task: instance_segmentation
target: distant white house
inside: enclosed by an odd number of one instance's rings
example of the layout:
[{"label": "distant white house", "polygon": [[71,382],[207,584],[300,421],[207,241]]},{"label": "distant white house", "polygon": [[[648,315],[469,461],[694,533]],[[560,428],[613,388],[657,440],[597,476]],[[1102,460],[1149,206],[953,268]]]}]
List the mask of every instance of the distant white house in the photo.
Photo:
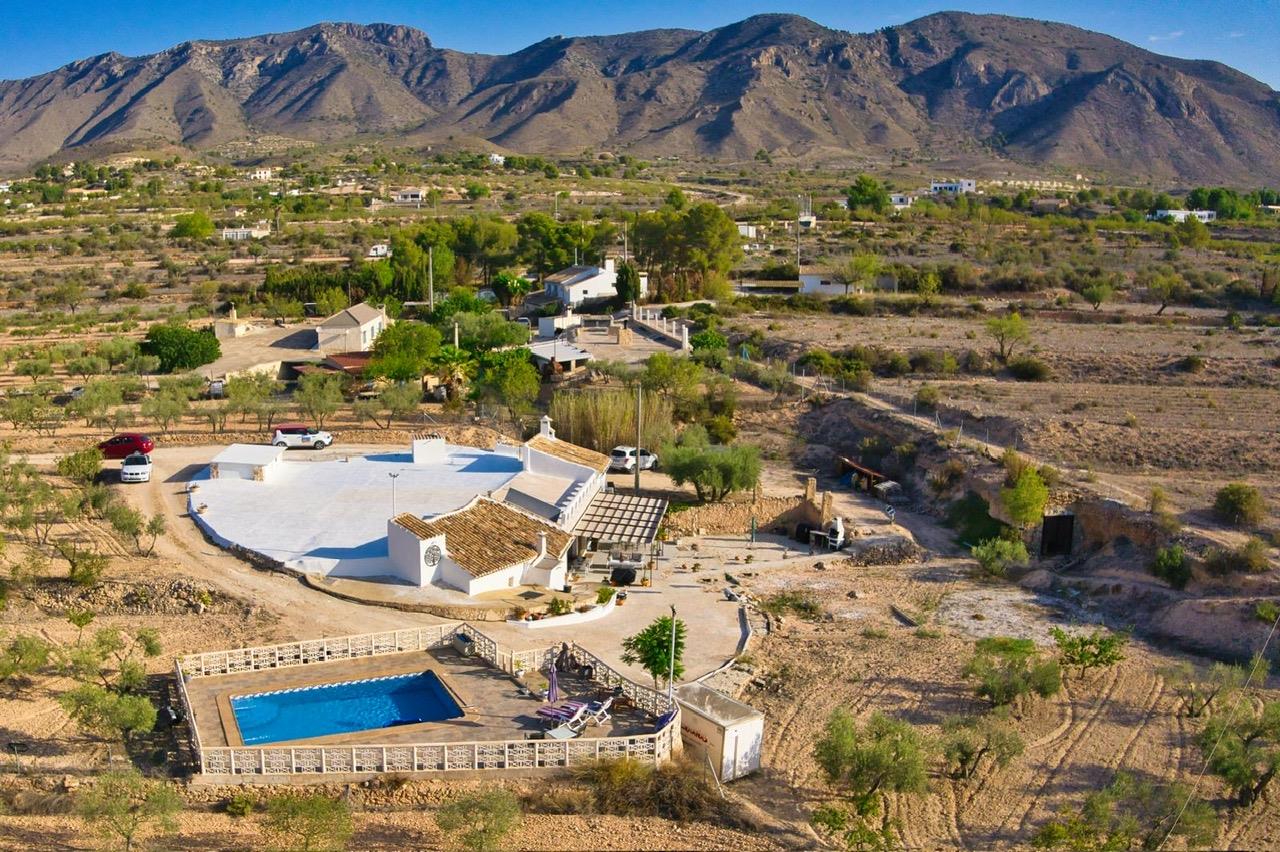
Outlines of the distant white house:
[{"label": "distant white house", "polygon": [[11,187],[12,185],[10,181],[0,181],[0,193],[7,193],[11,191]]},{"label": "distant white house", "polygon": [[495,166],[504,166],[506,159],[504,155],[493,153],[488,154],[488,163]]},{"label": "distant white house", "polygon": [[405,188],[394,191],[393,199],[396,203],[405,204],[420,204],[424,202],[426,197],[425,191],[421,188]]},{"label": "distant white house", "polygon": [[392,256],[392,251],[390,245],[386,243],[381,243],[372,245],[368,252],[367,257],[376,259],[381,258],[388,258]]},{"label": "distant white house", "polygon": [[317,342],[315,348],[327,352],[345,352],[368,351],[377,337],[389,322],[384,309],[372,307],[366,303],[360,303],[337,313],[325,320],[317,329]]},{"label": "distant white house", "polygon": [[959,179],[955,180],[932,181],[930,187],[931,194],[948,194],[955,195],[976,193],[977,189],[975,180],[971,179]]},{"label": "distant white house", "polygon": [[738,223],[737,227],[739,235],[747,239],[754,240],[758,238],[758,229],[755,225],[744,223]]},{"label": "distant white house", "polygon": [[807,212],[798,216],[798,223],[800,228],[806,230],[816,230],[818,223],[817,215]]},{"label": "distant white house", "polygon": [[860,286],[854,285],[847,288],[834,268],[814,266],[802,268],[799,276],[801,295],[840,296],[874,290],[888,286],[893,279],[889,276],[878,276],[876,280]]},{"label": "distant white house", "polygon": [[1193,218],[1205,223],[1215,221],[1217,217],[1216,211],[1199,209],[1194,210],[1172,209],[1159,209],[1146,218],[1153,221],[1168,220],[1178,223],[1184,222],[1189,218]]},{"label": "distant white house", "polygon": [[222,239],[228,241],[241,241],[264,238],[270,235],[271,231],[269,223],[265,220],[260,220],[253,226],[240,226],[221,229],[219,234]]},{"label": "distant white house", "polygon": [[900,211],[911,207],[915,200],[913,196],[905,193],[890,193],[890,204],[896,210]]},{"label": "distant white house", "polygon": [[[576,307],[588,300],[614,298],[617,294],[617,272],[614,259],[605,259],[603,267],[583,265],[572,266],[548,276],[544,282],[545,293],[549,296],[558,300],[568,307]],[[647,294],[647,275],[640,274],[640,296]]]},{"label": "distant white house", "polygon": [[819,267],[809,267],[801,270],[799,277],[800,281],[800,293],[807,295],[842,296],[847,292],[844,284],[837,279],[833,270]]},{"label": "distant white house", "polygon": [[272,180],[275,174],[275,169],[264,167],[259,167],[249,172],[248,176],[251,180],[260,181],[268,181]]}]

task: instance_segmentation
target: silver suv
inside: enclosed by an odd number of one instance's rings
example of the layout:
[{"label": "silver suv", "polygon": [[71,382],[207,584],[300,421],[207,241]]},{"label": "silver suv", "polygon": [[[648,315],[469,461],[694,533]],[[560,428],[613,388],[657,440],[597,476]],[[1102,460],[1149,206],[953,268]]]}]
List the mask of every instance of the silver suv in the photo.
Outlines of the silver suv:
[{"label": "silver suv", "polygon": [[640,470],[655,470],[658,466],[658,456],[643,448],[639,449],[629,446],[618,446],[611,451],[609,469],[616,472],[631,472],[635,470],[638,461]]},{"label": "silver suv", "polygon": [[321,450],[333,444],[333,438],[330,433],[300,424],[282,424],[276,429],[272,442],[277,447],[295,448],[300,447]]}]

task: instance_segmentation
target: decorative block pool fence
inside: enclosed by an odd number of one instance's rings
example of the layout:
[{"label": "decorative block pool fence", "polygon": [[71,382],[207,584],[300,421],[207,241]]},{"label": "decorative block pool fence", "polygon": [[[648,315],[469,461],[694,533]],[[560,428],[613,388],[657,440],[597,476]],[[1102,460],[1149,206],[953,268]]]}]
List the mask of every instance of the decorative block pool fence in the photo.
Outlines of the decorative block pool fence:
[{"label": "decorative block pool fence", "polygon": [[573,645],[573,657],[591,668],[593,680],[608,688],[619,688],[639,708],[666,720],[655,732],[628,736],[561,740],[495,740],[474,742],[370,744],[346,746],[272,746],[204,747],[185,686],[191,679],[438,648],[450,645],[458,633],[471,638],[476,655],[507,674],[540,669],[552,663],[559,650],[558,645],[514,652],[467,623],[460,623],[193,654],[175,661],[177,685],[201,775],[212,776],[262,776],[308,774],[553,769],[569,767],[604,758],[628,757],[657,764],[667,760],[680,750],[680,709],[665,693],[634,682],[591,653]]}]

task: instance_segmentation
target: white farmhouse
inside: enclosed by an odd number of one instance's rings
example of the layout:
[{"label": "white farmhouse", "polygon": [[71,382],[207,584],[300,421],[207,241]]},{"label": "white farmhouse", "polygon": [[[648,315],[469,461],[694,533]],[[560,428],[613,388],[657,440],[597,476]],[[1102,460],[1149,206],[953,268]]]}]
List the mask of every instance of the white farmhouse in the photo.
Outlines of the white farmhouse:
[{"label": "white farmhouse", "polygon": [[506,160],[505,156],[497,153],[490,153],[488,156],[488,161],[490,165],[501,167],[505,165]]},{"label": "white farmhouse", "polygon": [[384,309],[372,307],[366,303],[360,303],[337,313],[325,320],[317,329],[317,340],[315,348],[327,352],[341,352],[368,351],[377,337],[389,322]]},{"label": "white farmhouse", "polygon": [[254,239],[261,239],[269,236],[271,232],[269,223],[265,220],[261,220],[253,226],[240,226],[220,229],[219,234],[222,239],[228,241],[244,241]]},{"label": "white farmhouse", "polygon": [[258,181],[270,181],[274,177],[275,169],[264,167],[259,167],[249,172],[248,176],[251,180]]},{"label": "white farmhouse", "polygon": [[977,193],[976,181],[972,179],[959,179],[953,180],[931,181],[930,192],[933,194],[946,194],[955,195]]},{"label": "white farmhouse", "polygon": [[758,228],[754,225],[746,223],[738,223],[737,228],[739,236],[751,240],[757,239],[758,235]]},{"label": "white farmhouse", "polygon": [[370,247],[367,256],[368,258],[377,259],[388,258],[392,256],[392,250],[389,244],[385,243],[378,243]]},{"label": "white farmhouse", "polygon": [[[547,277],[544,283],[546,294],[569,307],[576,307],[589,300],[614,298],[617,294],[617,272],[614,259],[605,259],[603,267],[583,265],[572,266]],[[645,296],[647,289],[647,276],[641,274],[640,279],[640,297]]]},{"label": "white farmhouse", "polygon": [[894,210],[900,211],[911,207],[915,200],[913,196],[903,193],[890,193],[890,203]]},{"label": "white farmhouse", "polygon": [[538,586],[560,590],[565,584],[568,552],[573,537],[556,526],[509,505],[478,496],[460,510],[425,520],[407,512],[387,521],[388,555],[399,577],[417,586],[444,585],[473,596],[523,586]]},{"label": "white farmhouse", "polygon": [[403,204],[420,204],[424,202],[426,198],[426,192],[421,188],[405,188],[394,191],[393,199],[396,203]]}]

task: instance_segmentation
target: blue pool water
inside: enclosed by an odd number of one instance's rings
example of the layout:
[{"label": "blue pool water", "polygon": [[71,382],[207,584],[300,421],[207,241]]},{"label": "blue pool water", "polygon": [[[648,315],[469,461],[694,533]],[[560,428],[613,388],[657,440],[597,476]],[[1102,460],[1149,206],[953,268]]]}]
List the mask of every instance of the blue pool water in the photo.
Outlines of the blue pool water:
[{"label": "blue pool water", "polygon": [[404,724],[440,721],[464,716],[463,710],[434,672],[426,672],[232,697],[231,704],[244,745],[256,745],[328,735],[384,728]]}]

